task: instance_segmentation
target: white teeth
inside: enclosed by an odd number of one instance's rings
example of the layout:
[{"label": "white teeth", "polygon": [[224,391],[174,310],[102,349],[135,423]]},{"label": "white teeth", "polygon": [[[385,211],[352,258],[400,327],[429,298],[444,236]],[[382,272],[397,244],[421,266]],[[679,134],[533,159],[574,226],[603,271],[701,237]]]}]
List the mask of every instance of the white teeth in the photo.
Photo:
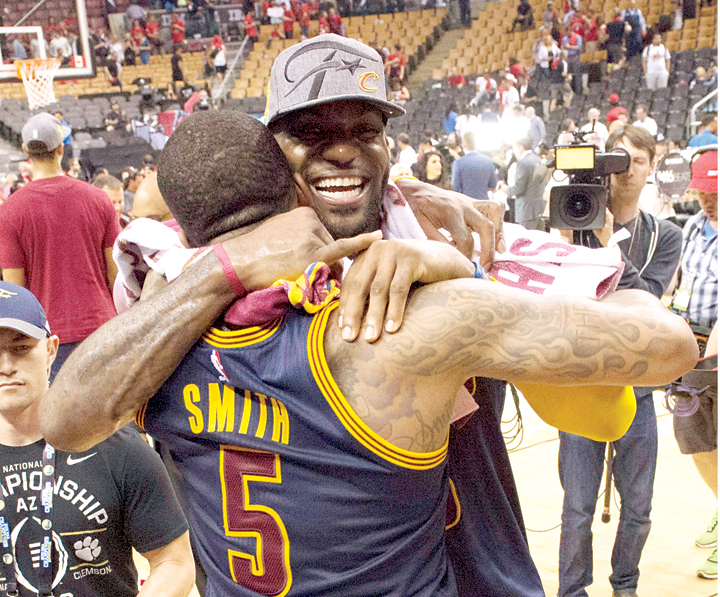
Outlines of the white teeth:
[{"label": "white teeth", "polygon": [[357,192],[354,190],[350,191],[323,191],[323,195],[324,195],[332,199],[336,199],[340,200],[345,199],[349,199],[353,198],[357,196]]},{"label": "white teeth", "polygon": [[339,177],[335,178],[327,178],[320,181],[315,184],[316,188],[341,187],[356,187],[362,185],[362,179],[359,177],[346,177],[342,178]]}]

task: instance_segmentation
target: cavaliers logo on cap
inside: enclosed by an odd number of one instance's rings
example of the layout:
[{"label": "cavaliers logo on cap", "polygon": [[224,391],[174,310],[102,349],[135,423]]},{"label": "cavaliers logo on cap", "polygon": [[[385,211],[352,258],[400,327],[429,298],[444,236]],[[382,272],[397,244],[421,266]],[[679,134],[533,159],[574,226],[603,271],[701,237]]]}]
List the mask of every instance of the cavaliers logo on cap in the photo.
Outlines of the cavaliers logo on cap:
[{"label": "cavaliers logo on cap", "polygon": [[[283,74],[286,82],[293,84],[287,92],[286,97],[293,93],[299,86],[311,77],[314,78],[306,101],[317,99],[320,97],[325,77],[328,72],[339,73],[346,70],[352,76],[358,68],[368,68],[369,64],[363,64],[363,59],[377,63],[379,59],[371,54],[363,52],[346,44],[333,41],[325,41],[306,45],[299,49],[290,57],[285,65]],[[321,50],[331,50],[321,58],[307,55],[310,52],[320,51]],[[291,77],[290,72],[292,64],[295,72],[299,71],[299,77]]]},{"label": "cavaliers logo on cap", "polygon": [[373,72],[364,72],[360,77],[359,86],[362,91],[373,93],[371,92],[377,91],[377,87],[372,86],[368,84],[368,80],[377,81],[379,77]]}]

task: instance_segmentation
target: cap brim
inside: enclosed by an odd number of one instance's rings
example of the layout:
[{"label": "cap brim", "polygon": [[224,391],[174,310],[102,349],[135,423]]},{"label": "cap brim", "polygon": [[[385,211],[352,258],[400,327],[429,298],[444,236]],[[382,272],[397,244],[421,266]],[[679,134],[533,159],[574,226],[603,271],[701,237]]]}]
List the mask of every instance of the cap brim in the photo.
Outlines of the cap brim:
[{"label": "cap brim", "polygon": [[709,193],[718,193],[718,178],[696,178],[692,179],[686,190],[696,189],[697,190]]},{"label": "cap brim", "polygon": [[330,97],[321,98],[309,101],[275,113],[266,124],[268,126],[273,122],[285,115],[304,109],[316,106],[317,105],[345,101],[360,100],[377,106],[384,114],[390,118],[395,118],[405,115],[406,111],[403,107],[388,101],[375,98],[370,98],[366,95],[343,95],[334,98]]},{"label": "cap brim", "polygon": [[21,320],[13,318],[0,318],[0,328],[11,329],[38,340],[48,337],[48,331],[43,328],[38,327]]}]

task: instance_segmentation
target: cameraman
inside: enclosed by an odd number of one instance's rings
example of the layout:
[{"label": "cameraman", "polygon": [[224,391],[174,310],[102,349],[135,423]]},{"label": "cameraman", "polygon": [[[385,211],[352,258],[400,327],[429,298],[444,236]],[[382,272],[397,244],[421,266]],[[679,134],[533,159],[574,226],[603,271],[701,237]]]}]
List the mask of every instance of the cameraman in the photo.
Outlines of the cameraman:
[{"label": "cameraman", "polygon": [[[576,243],[595,248],[607,245],[611,235],[625,229],[625,239],[619,242],[626,268],[618,288],[643,289],[660,298],[672,279],[679,262],[681,250],[681,229],[670,222],[658,219],[639,210],[640,195],[652,170],[655,151],[655,140],[646,130],[633,126],[628,126],[611,134],[606,143],[606,149],[623,148],[630,154],[630,165],[626,173],[611,175],[610,191],[605,227],[600,230],[575,232]],[[636,597],[641,553],[652,525],[649,517],[657,457],[657,424],[651,388],[635,388],[637,407],[635,418],[626,434],[612,444],[615,454],[612,469],[616,486],[621,498],[619,523],[611,560],[612,572],[609,580],[613,588],[613,597]],[[560,544],[559,597],[574,597],[587,596],[585,588],[591,584],[593,559],[591,527],[604,467],[605,444],[576,435],[560,432],[559,473],[564,495]]]}]

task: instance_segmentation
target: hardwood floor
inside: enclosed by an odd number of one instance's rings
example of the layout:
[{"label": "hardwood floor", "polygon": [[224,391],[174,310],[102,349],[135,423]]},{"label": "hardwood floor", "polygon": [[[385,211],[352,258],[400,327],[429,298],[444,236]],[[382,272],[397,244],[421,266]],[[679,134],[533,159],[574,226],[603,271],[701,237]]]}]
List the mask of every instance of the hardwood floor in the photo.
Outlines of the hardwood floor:
[{"label": "hardwood floor", "polygon": [[[659,452],[652,513],[653,526],[641,560],[638,593],[640,597],[709,597],[718,593],[718,581],[701,579],[696,576],[696,570],[710,554],[712,550],[696,548],[694,539],[704,528],[714,512],[713,495],[700,477],[690,457],[680,454],[672,431],[672,416],[662,406],[661,393],[655,392],[655,399],[659,433]],[[510,455],[519,491],[532,554],[538,568],[548,597],[556,595],[558,585],[557,574],[562,494],[557,471],[558,440],[557,431],[543,423],[523,400],[521,404],[524,430],[523,442]],[[610,557],[618,520],[619,498],[615,492],[611,505],[611,522],[606,524],[601,523],[602,499],[598,502],[597,514],[593,525],[594,541],[594,582],[588,589],[589,597],[611,597],[612,590],[607,579],[611,572]],[[509,399],[505,419],[512,419],[514,406]]]}]

